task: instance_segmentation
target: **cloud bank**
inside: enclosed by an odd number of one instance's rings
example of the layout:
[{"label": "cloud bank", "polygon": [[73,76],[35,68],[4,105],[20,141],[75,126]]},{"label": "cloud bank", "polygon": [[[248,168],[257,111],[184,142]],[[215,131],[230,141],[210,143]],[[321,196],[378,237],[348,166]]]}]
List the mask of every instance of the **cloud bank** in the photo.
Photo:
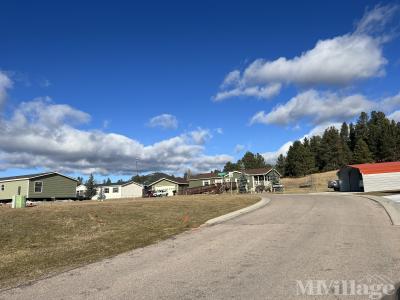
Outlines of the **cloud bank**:
[{"label": "cloud bank", "polygon": [[353,32],[332,38],[318,41],[313,48],[292,58],[281,57],[275,60],[257,59],[242,71],[238,70],[231,71],[225,78],[218,93],[212,98],[217,101],[239,96],[247,96],[267,99],[279,94],[283,85],[291,84],[307,86],[333,85],[338,86],[345,86],[357,81],[385,75],[385,66],[388,62],[383,55],[383,43],[389,40],[389,35],[382,34],[382,32],[398,10],[398,6],[393,5],[377,6],[373,9],[365,13]]},{"label": "cloud bank", "polygon": [[[69,173],[76,172],[85,174],[94,173],[105,175],[111,174],[130,175],[136,171],[135,163],[137,158],[139,168],[141,172],[160,171],[175,173],[182,173],[189,168],[196,172],[207,171],[221,167],[233,157],[226,155],[205,155],[204,143],[212,137],[208,129],[199,129],[148,145],[144,145],[138,141],[127,136],[115,133],[106,133],[100,130],[88,130],[80,129],[81,125],[89,123],[91,119],[90,115],[68,105],[54,103],[47,97],[20,103],[9,117],[0,116],[0,169],[5,170],[11,168],[41,168]],[[3,76],[3,82],[9,83]],[[7,94],[3,94],[4,99]]]}]

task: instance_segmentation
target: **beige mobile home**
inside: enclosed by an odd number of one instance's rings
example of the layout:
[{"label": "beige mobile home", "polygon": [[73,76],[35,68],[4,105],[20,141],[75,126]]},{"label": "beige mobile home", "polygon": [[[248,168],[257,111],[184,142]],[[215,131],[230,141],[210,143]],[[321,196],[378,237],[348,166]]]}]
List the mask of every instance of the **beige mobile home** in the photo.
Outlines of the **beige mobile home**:
[{"label": "beige mobile home", "polygon": [[74,179],[56,172],[48,172],[46,173],[42,173],[0,178],[0,201],[11,200],[13,195],[21,195],[26,196],[27,199],[72,199],[76,198],[76,194],[77,180]]}]

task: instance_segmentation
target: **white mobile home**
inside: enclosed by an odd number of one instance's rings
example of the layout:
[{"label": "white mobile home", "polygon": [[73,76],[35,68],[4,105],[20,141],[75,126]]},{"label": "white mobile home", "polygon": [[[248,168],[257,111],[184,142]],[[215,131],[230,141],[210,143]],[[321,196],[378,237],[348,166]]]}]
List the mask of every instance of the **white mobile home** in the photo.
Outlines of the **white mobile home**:
[{"label": "white mobile home", "polygon": [[122,183],[116,183],[97,185],[96,188],[97,194],[92,198],[97,200],[101,189],[106,199],[129,198],[142,197],[143,195],[143,186],[140,184],[133,181]]}]

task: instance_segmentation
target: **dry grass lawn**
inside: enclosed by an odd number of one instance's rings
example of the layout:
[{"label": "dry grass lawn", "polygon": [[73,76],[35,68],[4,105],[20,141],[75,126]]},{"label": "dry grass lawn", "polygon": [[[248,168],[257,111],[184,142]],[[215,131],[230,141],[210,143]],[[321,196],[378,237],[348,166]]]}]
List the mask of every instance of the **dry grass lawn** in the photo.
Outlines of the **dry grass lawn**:
[{"label": "dry grass lawn", "polygon": [[[332,191],[332,189],[328,189],[327,185],[328,181],[337,179],[336,171],[331,171],[327,172],[321,173],[316,173],[305,177],[295,178],[281,178],[281,182],[285,187],[285,192],[290,193],[300,193],[319,192],[323,192]],[[311,184],[311,186],[307,187],[299,187],[303,185],[308,185]]]},{"label": "dry grass lawn", "polygon": [[143,247],[200,225],[207,220],[244,207],[259,201],[259,196],[242,195],[203,195],[201,196],[177,196],[172,198],[131,200],[110,200],[103,202],[92,201],[48,204],[31,208],[22,209],[0,208],[0,288],[8,287],[36,279],[48,274],[65,270],[119,254],[139,247]]}]

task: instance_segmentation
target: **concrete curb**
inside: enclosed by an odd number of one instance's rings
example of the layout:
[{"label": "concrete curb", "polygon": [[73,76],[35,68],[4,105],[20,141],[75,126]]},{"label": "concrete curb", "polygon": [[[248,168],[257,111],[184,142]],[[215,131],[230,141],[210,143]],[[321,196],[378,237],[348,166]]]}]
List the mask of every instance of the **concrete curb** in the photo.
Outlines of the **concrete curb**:
[{"label": "concrete curb", "polygon": [[265,206],[272,200],[268,199],[270,198],[262,197],[262,199],[258,202],[250,206],[241,209],[209,220],[204,223],[201,227],[206,226],[211,226],[222,223],[237,217],[256,210]]},{"label": "concrete curb", "polygon": [[390,200],[382,197],[369,195],[359,195],[361,196],[368,199],[373,201],[379,204],[384,208],[390,219],[392,224],[397,226],[400,225],[400,206],[397,205]]}]

